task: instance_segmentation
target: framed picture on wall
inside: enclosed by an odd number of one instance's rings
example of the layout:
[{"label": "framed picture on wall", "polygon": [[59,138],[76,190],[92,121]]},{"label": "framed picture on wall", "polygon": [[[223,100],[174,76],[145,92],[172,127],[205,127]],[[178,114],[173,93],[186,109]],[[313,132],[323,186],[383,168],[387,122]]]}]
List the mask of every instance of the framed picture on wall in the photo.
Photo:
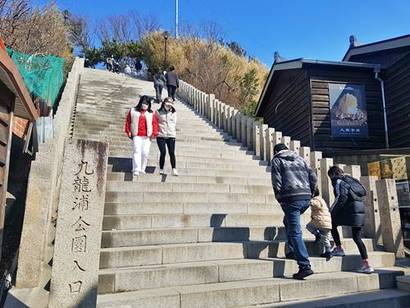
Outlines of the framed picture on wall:
[{"label": "framed picture on wall", "polygon": [[331,118],[331,133],[332,137],[347,138],[368,138],[368,126],[367,109],[365,97],[365,85],[351,84],[329,83],[330,114]]}]

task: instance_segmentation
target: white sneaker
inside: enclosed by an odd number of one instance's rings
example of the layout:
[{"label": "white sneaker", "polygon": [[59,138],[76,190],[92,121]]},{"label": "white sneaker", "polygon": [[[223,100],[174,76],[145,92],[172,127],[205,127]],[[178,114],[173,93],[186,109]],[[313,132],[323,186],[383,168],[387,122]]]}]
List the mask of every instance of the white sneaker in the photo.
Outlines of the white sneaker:
[{"label": "white sneaker", "polygon": [[163,169],[160,169],[159,172],[160,175],[164,175],[165,173]]},{"label": "white sneaker", "polygon": [[357,271],[360,273],[364,273],[369,274],[374,272],[374,268],[373,268],[368,264],[363,264],[361,268]]},{"label": "white sneaker", "polygon": [[174,176],[178,176],[178,174],[177,169],[173,168],[175,169],[172,169],[172,175]]},{"label": "white sneaker", "polygon": [[139,172],[133,172],[133,176],[135,177],[139,176]]},{"label": "white sneaker", "polygon": [[140,174],[146,174],[146,172],[144,171],[140,171]]}]

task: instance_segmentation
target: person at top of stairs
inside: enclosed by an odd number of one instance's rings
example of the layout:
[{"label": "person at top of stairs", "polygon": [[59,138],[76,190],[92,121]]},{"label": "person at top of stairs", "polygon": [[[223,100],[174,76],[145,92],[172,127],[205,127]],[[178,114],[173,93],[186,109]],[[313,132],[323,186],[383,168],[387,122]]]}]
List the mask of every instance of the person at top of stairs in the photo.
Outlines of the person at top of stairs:
[{"label": "person at top of stairs", "polygon": [[362,228],[364,224],[365,212],[365,207],[363,202],[363,198],[366,194],[366,190],[357,179],[344,174],[343,170],[336,166],[332,166],[328,171],[328,175],[332,182],[336,199],[331,207],[332,225],[332,235],[336,246],[331,254],[334,256],[343,256],[345,255],[337,228],[339,226],[351,226],[352,230],[353,239],[359,250],[362,260],[362,266],[359,272],[368,273],[374,272],[374,270],[369,264],[367,250],[362,240],[361,235]]},{"label": "person at top of stairs", "polygon": [[166,153],[166,146],[168,149],[172,170],[172,175],[177,176],[178,174],[176,167],[175,149],[176,131],[177,115],[175,106],[171,97],[165,98],[157,112],[158,120],[158,131],[157,142],[160,153],[160,158],[159,162],[160,168],[160,174],[164,174],[164,168]]},{"label": "person at top of stairs", "polygon": [[179,79],[177,73],[175,72],[175,68],[174,66],[170,66],[170,68],[168,72],[166,74],[167,88],[168,92],[168,96],[173,98],[172,99],[175,101],[175,93],[177,88],[179,88]]},{"label": "person at top of stairs", "polygon": [[307,230],[313,234],[316,238],[316,242],[320,240],[322,251],[324,247],[325,252],[319,256],[326,258],[326,260],[330,260],[331,256],[331,246],[329,238],[332,227],[331,215],[329,211],[328,206],[325,200],[319,196],[319,191],[318,187],[316,187],[314,196],[310,202],[311,212],[311,220],[306,226]]},{"label": "person at top of stairs", "polygon": [[272,160],[271,179],[275,197],[280,204],[284,213],[284,224],[288,242],[289,249],[293,252],[299,267],[299,271],[293,275],[293,278],[301,280],[313,274],[306,246],[303,240],[300,222],[300,216],[308,209],[311,197],[313,196],[317,183],[317,178],[314,172],[307,164],[305,160],[294,152],[289,150],[285,144],[277,144],[274,148],[274,157]]},{"label": "person at top of stairs", "polygon": [[158,118],[151,109],[151,100],[148,96],[142,95],[137,106],[130,109],[127,115],[125,123],[125,132],[130,139],[132,139],[133,144],[132,165],[132,171],[134,176],[138,176],[140,174],[145,174],[145,169],[147,165],[151,141],[156,138],[158,131]]}]

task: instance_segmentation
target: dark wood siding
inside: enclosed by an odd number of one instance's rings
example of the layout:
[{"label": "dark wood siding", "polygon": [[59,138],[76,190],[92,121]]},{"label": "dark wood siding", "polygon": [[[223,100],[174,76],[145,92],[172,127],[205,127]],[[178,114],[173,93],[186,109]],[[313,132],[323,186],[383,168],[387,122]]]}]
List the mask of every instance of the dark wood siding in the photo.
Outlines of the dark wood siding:
[{"label": "dark wood siding", "polygon": [[409,53],[399,61],[387,69],[383,77],[385,81],[385,88],[389,130],[390,144],[391,147],[410,147],[410,53]]},{"label": "dark wood siding", "polygon": [[310,146],[311,139],[310,108],[309,80],[305,70],[299,69],[289,70],[276,72],[270,88],[273,89],[269,96],[268,102],[264,106],[260,113],[263,117],[265,123],[295,140],[300,140],[303,146]]},{"label": "dark wood siding", "polygon": [[398,61],[410,52],[410,47],[409,46],[405,47],[369,53],[356,55],[350,57],[349,62],[359,62],[376,64],[380,64],[383,68],[387,68],[392,65]]},{"label": "dark wood siding", "polygon": [[[330,154],[333,150],[346,149],[362,149],[381,148],[385,147],[383,120],[382,103],[380,92],[380,85],[374,78],[373,70],[363,70],[342,68],[333,66],[328,68],[315,66],[308,68],[310,77],[312,103],[313,125],[313,134],[315,149]],[[342,138],[335,138],[331,136],[330,108],[329,103],[329,83],[350,83],[364,85],[368,116],[368,120],[369,138],[354,139]]]}]

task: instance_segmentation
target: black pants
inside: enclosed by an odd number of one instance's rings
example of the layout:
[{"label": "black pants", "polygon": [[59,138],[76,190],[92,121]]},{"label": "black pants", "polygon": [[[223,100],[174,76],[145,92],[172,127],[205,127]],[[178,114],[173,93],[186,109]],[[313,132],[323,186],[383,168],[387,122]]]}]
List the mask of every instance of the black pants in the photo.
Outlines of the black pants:
[{"label": "black pants", "polygon": [[[362,228],[360,227],[351,227],[352,229],[352,237],[358,248],[362,259],[368,259],[367,250],[362,240],[361,235]],[[331,231],[332,236],[336,245],[339,246],[341,245],[341,242],[339,233],[337,229],[338,226],[333,226],[332,230]]]},{"label": "black pants", "polygon": [[177,87],[172,85],[168,85],[167,87],[168,93],[168,97],[172,97],[173,100],[175,100],[175,94]]},{"label": "black pants", "polygon": [[176,168],[175,147],[175,138],[167,138],[157,137],[157,143],[159,148],[160,154],[160,169],[164,168],[166,152],[166,147],[168,147],[168,151],[170,156],[170,160],[172,168]]}]

